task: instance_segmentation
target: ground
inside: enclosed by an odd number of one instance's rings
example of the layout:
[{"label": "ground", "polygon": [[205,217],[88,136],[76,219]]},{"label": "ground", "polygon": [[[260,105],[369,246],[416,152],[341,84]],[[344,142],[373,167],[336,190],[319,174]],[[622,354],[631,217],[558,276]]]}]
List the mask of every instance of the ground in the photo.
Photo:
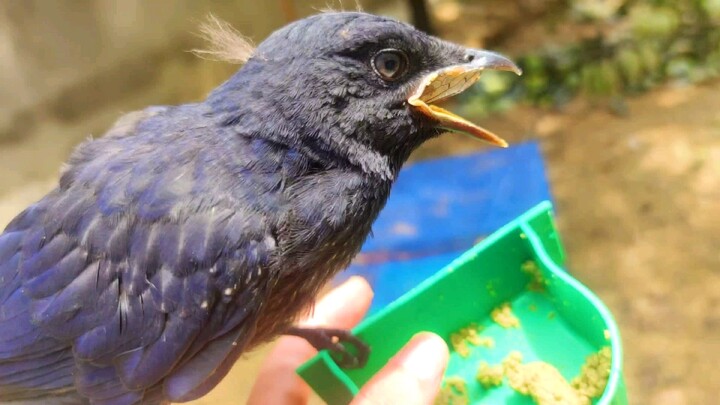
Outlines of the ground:
[{"label": "ground", "polygon": [[[556,204],[558,219],[568,256],[570,271],[604,300],[619,322],[625,350],[625,372],[631,403],[679,405],[714,404],[719,387],[716,368],[720,360],[720,117],[717,113],[720,108],[720,81],[699,87],[666,88],[629,100],[629,116],[620,117],[578,101],[560,113],[520,107],[502,116],[486,120],[482,124],[513,141],[538,138],[542,143]],[[37,166],[57,165],[60,158],[67,155],[70,145],[58,145],[55,137],[32,139],[0,149],[0,167],[9,176],[0,180],[0,225],[5,223],[54,184],[54,179],[33,175]],[[216,390],[196,404],[242,403],[249,389],[250,378],[267,347],[242,360]],[[425,146],[414,158],[453,153],[465,153],[483,146],[459,135],[448,135]],[[9,190],[8,184],[23,184]],[[52,128],[69,132],[73,128]]]}]

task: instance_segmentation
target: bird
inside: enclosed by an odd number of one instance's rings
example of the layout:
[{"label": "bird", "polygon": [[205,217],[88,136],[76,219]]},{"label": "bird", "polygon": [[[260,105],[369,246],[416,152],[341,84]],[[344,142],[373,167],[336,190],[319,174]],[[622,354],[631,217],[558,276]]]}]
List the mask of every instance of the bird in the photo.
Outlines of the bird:
[{"label": "bird", "polygon": [[236,56],[245,63],[202,101],[178,105],[154,106],[122,116],[103,136],[80,143],[62,169],[56,187],[13,219],[0,236],[0,402],[36,404],[154,404],[189,401],[201,397],[219,383],[242,354],[282,334],[303,336],[319,348],[335,348],[344,367],[360,367],[367,359],[351,355],[343,343],[353,344],[351,332],[294,327],[297,318],[308,311],[321,288],[349,263],[359,251],[410,153],[425,141],[449,131],[460,132],[499,146],[508,146],[499,136],[435,104],[468,89],[487,69],[521,72],[511,60],[495,52],[466,48],[426,34],[401,21],[362,12],[326,12],[295,21],[274,32],[244,57],[239,45]]}]

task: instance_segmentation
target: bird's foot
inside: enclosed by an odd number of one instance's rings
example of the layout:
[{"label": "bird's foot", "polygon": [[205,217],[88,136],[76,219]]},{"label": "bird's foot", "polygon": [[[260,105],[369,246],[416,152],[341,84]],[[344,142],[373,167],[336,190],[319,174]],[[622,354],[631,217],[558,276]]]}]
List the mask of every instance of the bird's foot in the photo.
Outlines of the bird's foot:
[{"label": "bird's foot", "polygon": [[319,351],[324,350],[329,350],[334,360],[341,368],[350,369],[363,368],[367,362],[370,352],[370,347],[365,343],[354,335],[348,330],[340,329],[291,327],[285,334],[301,337],[306,340],[315,348]]}]

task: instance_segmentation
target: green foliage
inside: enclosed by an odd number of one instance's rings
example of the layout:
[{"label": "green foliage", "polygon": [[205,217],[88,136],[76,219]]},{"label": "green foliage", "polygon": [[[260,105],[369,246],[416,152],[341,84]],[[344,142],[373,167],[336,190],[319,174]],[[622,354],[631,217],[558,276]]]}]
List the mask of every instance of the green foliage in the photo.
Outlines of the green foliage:
[{"label": "green foliage", "polygon": [[570,0],[563,19],[583,28],[586,33],[590,27],[597,35],[562,47],[548,45],[539,51],[516,58],[525,73],[521,79],[489,71],[472,92],[465,92],[465,113],[478,115],[507,108],[520,101],[539,106],[558,106],[579,95],[602,101],[616,100],[624,96],[646,91],[660,84],[671,82],[694,84],[720,75],[720,0]]}]

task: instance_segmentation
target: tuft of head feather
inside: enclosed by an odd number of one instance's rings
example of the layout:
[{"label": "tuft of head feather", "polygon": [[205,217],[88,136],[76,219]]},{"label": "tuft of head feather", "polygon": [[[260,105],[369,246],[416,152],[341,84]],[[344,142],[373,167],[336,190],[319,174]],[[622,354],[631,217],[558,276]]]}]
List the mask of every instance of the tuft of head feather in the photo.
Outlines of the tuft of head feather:
[{"label": "tuft of head feather", "polygon": [[333,13],[338,12],[349,11],[364,12],[363,8],[359,0],[354,0],[355,6],[355,10],[346,9],[343,3],[343,0],[338,0],[339,7],[336,7],[327,2],[323,8],[317,9],[318,12],[323,13]]},{"label": "tuft of head feather", "polygon": [[191,52],[204,59],[227,62],[235,64],[243,64],[254,55],[254,47],[250,40],[233,27],[227,22],[220,19],[211,14],[209,14],[204,22],[199,25],[200,34],[198,35],[208,43],[208,49],[193,49]]}]

